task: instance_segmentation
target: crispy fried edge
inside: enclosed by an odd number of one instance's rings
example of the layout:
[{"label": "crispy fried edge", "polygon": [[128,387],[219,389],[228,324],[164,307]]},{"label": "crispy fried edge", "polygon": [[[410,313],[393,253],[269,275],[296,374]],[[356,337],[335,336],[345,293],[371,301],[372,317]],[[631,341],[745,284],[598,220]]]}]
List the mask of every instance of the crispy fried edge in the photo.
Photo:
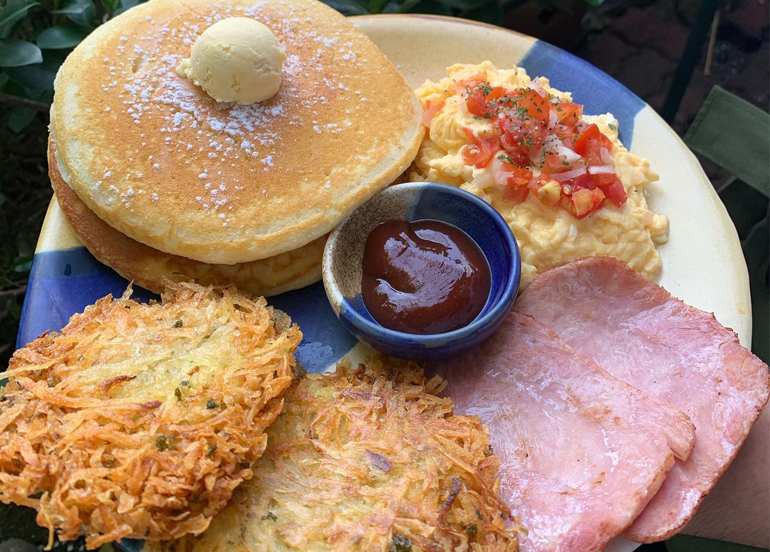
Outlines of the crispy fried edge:
[{"label": "crispy fried edge", "polygon": [[[75,538],[85,530],[89,549],[123,537],[173,538],[205,530],[214,514],[224,507],[236,486],[252,475],[250,464],[266,449],[266,430],[283,408],[282,396],[291,384],[295,363],[293,352],[301,339],[299,328],[275,321],[263,298],[253,300],[230,288],[206,288],[190,284],[172,284],[163,294],[162,305],[142,305],[130,299],[130,287],[120,300],[107,296],[73,317],[61,332],[45,334],[14,354],[6,374],[8,382],[0,398],[0,440],[0,501],[20,504],[38,509],[38,523],[50,529],[50,545],[56,528],[64,540]],[[237,346],[247,353],[257,344],[244,368],[205,389],[206,396],[215,396],[224,407],[218,410],[205,409],[192,424],[162,423],[161,417],[169,402],[140,403],[109,398],[109,388],[120,381],[104,382],[101,395],[81,396],[58,374],[78,367],[80,349],[93,350],[101,328],[178,307],[197,309],[213,305],[230,309],[230,319],[240,333]],[[174,446],[158,447],[160,435]],[[185,408],[185,417],[195,411]]]}]

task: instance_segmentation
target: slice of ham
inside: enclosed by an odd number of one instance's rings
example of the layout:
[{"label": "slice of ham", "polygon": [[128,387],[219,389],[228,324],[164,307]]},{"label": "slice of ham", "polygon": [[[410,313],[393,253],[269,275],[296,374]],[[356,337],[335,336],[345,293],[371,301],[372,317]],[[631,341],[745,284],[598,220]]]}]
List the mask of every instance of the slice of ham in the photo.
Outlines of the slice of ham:
[{"label": "slice of ham", "polygon": [[675,465],[660,491],[625,534],[634,541],[651,542],[667,538],[682,528],[734,457],[768,398],[768,366],[741,346],[734,332],[721,326],[712,315],[687,305],[615,259],[594,257],[580,260],[544,273],[537,277],[522,294],[515,307],[518,312],[529,314],[557,331],[561,337],[576,349],[592,357],[611,374],[687,413],[696,427],[695,446],[688,462]]},{"label": "slice of ham", "polygon": [[500,494],[527,530],[520,543],[522,552],[571,551],[587,552],[604,549],[610,539],[622,532],[636,517],[659,488],[676,455],[686,456],[692,444],[693,427],[681,412],[650,400],[637,390],[606,373],[589,358],[575,352],[551,330],[530,317],[511,312],[493,337],[465,356],[435,366],[448,382],[447,391],[459,412],[479,416],[489,429],[492,445],[501,462]]}]

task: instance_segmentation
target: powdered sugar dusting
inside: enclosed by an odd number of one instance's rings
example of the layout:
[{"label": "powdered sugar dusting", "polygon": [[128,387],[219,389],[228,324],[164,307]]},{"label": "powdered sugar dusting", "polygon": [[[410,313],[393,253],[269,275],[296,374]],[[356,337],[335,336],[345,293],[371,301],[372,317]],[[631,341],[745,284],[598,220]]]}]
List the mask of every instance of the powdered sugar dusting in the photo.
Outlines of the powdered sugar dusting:
[{"label": "powdered sugar dusting", "polygon": [[[106,65],[108,79],[100,86],[104,92],[118,96],[126,114],[137,128],[144,148],[147,142],[158,144],[157,138],[150,140],[151,135],[161,133],[164,149],[157,159],[139,154],[148,163],[141,169],[149,176],[180,167],[196,176],[189,184],[194,189],[194,201],[201,209],[211,211],[224,226],[230,223],[229,214],[242,190],[258,185],[259,173],[272,170],[281,163],[282,127],[309,128],[316,134],[338,134],[353,125],[348,118],[333,122],[319,121],[319,107],[348,94],[350,101],[361,102],[367,99],[330,69],[333,64],[360,64],[366,61],[354,52],[354,45],[343,31],[323,33],[304,12],[281,3],[258,1],[245,8],[223,3],[210,4],[210,13],[203,15],[186,14],[188,21],[172,26],[148,16],[135,33],[119,35],[114,56],[104,56],[100,61]],[[216,103],[190,82],[176,74],[176,68],[198,36],[211,24],[230,16],[251,17],[263,22],[275,32],[287,53],[283,68],[282,88],[275,97],[263,103],[244,105]],[[129,207],[133,199],[145,193],[139,181],[120,191],[112,184],[108,189],[113,199]],[[154,205],[163,202],[162,190],[153,190],[148,196]],[[233,174],[239,174],[235,167],[244,167],[244,160],[253,160],[234,182]],[[116,110],[105,107],[103,111],[113,117]],[[103,179],[108,179],[112,172],[105,168]]]}]

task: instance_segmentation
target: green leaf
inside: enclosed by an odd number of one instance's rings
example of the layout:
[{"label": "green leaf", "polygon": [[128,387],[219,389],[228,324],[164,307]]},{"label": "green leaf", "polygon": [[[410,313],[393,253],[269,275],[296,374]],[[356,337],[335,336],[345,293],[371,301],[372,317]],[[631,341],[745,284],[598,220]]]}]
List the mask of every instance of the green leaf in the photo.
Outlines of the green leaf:
[{"label": "green leaf", "polygon": [[0,40],[0,67],[16,67],[34,64],[42,62],[42,54],[38,46],[30,42],[14,39]]},{"label": "green leaf", "polygon": [[111,14],[115,12],[119,8],[121,4],[121,0],[101,0],[102,4],[105,8],[108,13]]},{"label": "green leaf", "polygon": [[14,272],[19,273],[25,273],[30,270],[33,259],[33,255],[19,255],[15,260],[12,266]]},{"label": "green leaf", "polygon": [[12,82],[23,88],[22,94],[36,100],[45,101],[49,101],[52,94],[54,80],[59,67],[65,58],[67,50],[46,50],[43,54],[43,62],[38,64],[12,68],[6,70]]},{"label": "green leaf", "polygon": [[2,90],[9,79],[8,75],[4,73],[0,73],[0,90]]},{"label": "green leaf", "polygon": [[36,114],[35,110],[23,107],[15,107],[10,112],[7,121],[8,128],[17,134],[22,132],[32,121]]},{"label": "green leaf", "polygon": [[38,46],[43,49],[65,49],[74,47],[83,39],[84,35],[83,31],[73,26],[52,26],[42,31],[38,36],[36,41]]},{"label": "green leaf", "polygon": [[367,10],[371,13],[381,13],[387,3],[387,0],[368,0]]},{"label": "green leaf", "polygon": [[363,15],[369,13],[365,7],[355,0],[324,0],[327,5],[340,12],[346,15]]},{"label": "green leaf", "polygon": [[126,11],[138,5],[145,0],[122,0],[119,7],[115,11],[113,15],[117,15]]},{"label": "green leaf", "polygon": [[[499,25],[502,24],[503,12],[502,7],[496,2],[481,2],[481,6],[471,8],[461,11],[461,15],[467,18],[486,22]],[[474,3],[468,2],[469,6]]]},{"label": "green leaf", "polygon": [[[420,13],[442,15],[453,15],[457,12],[440,0],[422,0],[411,8],[411,10]],[[399,12],[397,4],[400,2],[391,1],[386,8],[386,11],[393,12]]]},{"label": "green leaf", "polygon": [[33,0],[9,0],[5,6],[0,9],[0,39],[8,38],[15,24],[26,16],[27,12],[40,4]]},{"label": "green leaf", "polygon": [[400,13],[407,13],[414,9],[416,5],[420,3],[421,0],[403,0],[397,3],[399,4],[397,11]]},{"label": "green leaf", "polygon": [[93,8],[93,3],[89,0],[68,0],[61,9],[53,10],[50,13],[69,16],[74,15],[83,15],[89,8]]},{"label": "green leaf", "polygon": [[487,5],[491,4],[496,6],[496,2],[488,0],[439,0],[439,3],[448,7],[459,11],[463,13],[480,9]]},{"label": "green leaf", "polygon": [[77,25],[84,27],[91,28],[94,26],[94,19],[96,14],[96,10],[94,4],[91,0],[68,0],[63,7],[57,10],[54,10],[50,13],[64,15]]}]

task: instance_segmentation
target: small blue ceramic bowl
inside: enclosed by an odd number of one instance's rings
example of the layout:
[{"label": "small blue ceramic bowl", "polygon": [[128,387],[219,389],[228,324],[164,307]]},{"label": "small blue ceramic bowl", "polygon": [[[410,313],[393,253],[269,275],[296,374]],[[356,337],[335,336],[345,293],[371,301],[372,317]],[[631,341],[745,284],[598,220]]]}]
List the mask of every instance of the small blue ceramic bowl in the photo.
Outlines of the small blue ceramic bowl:
[{"label": "small blue ceramic bowl", "polygon": [[[403,358],[426,359],[446,358],[483,341],[497,329],[512,305],[519,287],[521,264],[517,243],[505,220],[488,203],[469,193],[454,187],[435,183],[416,182],[396,185],[386,189],[355,210],[350,217],[332,232],[325,246],[322,269],[325,290],[333,310],[345,327],[358,338],[384,353]],[[466,326],[449,332],[423,335],[400,332],[384,327],[375,320],[365,306],[361,294],[362,264],[366,239],[371,230],[380,223],[392,219],[412,221],[426,219],[438,220],[456,226],[474,239],[485,255],[491,271],[491,290],[485,306],[476,318]]]}]

